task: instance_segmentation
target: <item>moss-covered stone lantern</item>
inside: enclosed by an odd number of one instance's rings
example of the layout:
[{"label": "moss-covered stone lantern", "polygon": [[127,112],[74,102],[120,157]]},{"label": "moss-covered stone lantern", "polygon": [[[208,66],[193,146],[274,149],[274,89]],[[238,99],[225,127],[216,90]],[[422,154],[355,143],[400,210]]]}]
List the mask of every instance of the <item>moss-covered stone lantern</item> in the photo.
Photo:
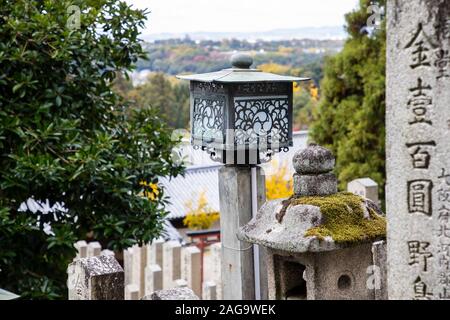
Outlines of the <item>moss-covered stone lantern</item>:
[{"label": "moss-covered stone lantern", "polygon": [[311,143],[306,149],[299,151],[294,155],[293,162],[295,171],[294,178],[294,195],[287,199],[266,202],[253,219],[239,230],[238,239],[261,245],[267,248],[267,262],[269,286],[269,299],[374,299],[376,288],[368,286],[368,271],[373,270],[374,265],[381,269],[386,267],[376,262],[373,252],[373,242],[385,238],[386,222],[383,214],[374,202],[357,195],[346,192],[337,192],[337,180],[332,171],[336,160],[329,150]]},{"label": "moss-covered stone lantern", "polygon": [[277,75],[250,68],[253,63],[251,56],[240,53],[232,56],[231,60],[232,68],[210,73],[190,75],[181,75],[176,77],[190,81],[190,96],[191,142],[194,147],[207,151],[213,160],[227,164],[248,165],[255,165],[270,159],[273,154],[282,150],[287,151],[292,144],[292,100],[293,82],[309,80],[304,78]]}]

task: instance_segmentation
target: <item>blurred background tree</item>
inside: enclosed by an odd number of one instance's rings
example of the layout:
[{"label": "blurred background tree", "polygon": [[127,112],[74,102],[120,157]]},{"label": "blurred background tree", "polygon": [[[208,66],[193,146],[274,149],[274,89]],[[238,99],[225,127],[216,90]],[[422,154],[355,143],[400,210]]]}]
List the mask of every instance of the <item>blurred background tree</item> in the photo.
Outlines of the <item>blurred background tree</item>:
[{"label": "blurred background tree", "polygon": [[[1,1],[0,12],[0,286],[27,298],[54,299],[67,297],[66,268],[76,253],[72,243],[81,239],[100,241],[103,247],[118,250],[140,243],[147,242],[160,235],[165,209],[164,190],[156,185],[159,176],[175,176],[183,170],[171,160],[171,133],[154,110],[144,106],[129,111],[129,104],[111,89],[116,75],[131,70],[138,59],[146,57],[138,36],[145,20],[145,11],[132,9],[125,2],[116,0],[63,0],[59,1],[17,0],[13,1]],[[66,209],[47,213],[39,211],[34,213],[25,205],[22,212],[18,208],[30,199],[62,204]],[[81,12],[80,24],[74,28],[67,24],[72,12],[68,11],[68,6],[77,6]]]},{"label": "blurred background tree", "polygon": [[276,159],[270,163],[271,168],[270,169],[271,174],[266,176],[266,183],[265,181],[266,189],[266,196],[267,200],[271,200],[283,198],[287,198],[293,195],[293,179],[288,169],[288,163],[289,162],[285,161],[281,163]]},{"label": "blurred background tree", "polygon": [[121,80],[117,81],[115,87],[121,95],[133,102],[134,108],[141,108],[151,106],[172,129],[186,129],[189,127],[190,107],[189,85],[188,83],[166,75],[160,72],[156,72],[149,75],[145,82],[134,87],[131,82],[123,83],[127,80]]},{"label": "blurred background tree", "polygon": [[208,204],[205,191],[202,191],[198,196],[195,202],[194,201],[190,201],[186,203],[187,212],[185,217],[183,220],[183,224],[192,230],[201,230],[210,229],[213,224],[218,220],[220,216],[219,213],[211,209]]},{"label": "blurred background tree", "polygon": [[368,6],[372,4],[378,4],[381,8],[385,8],[385,0],[378,1],[360,0],[359,8],[346,15],[347,29],[349,36],[341,53],[326,59],[324,71],[324,78],[321,84],[321,97],[310,133],[313,140],[322,145],[331,149],[337,157],[336,170],[341,189],[345,189],[347,183],[353,179],[363,177],[370,177],[378,183],[382,192],[380,198],[384,198],[383,193],[385,182],[385,35],[385,24],[383,20],[380,30],[367,29],[367,22],[370,15],[367,11]]}]

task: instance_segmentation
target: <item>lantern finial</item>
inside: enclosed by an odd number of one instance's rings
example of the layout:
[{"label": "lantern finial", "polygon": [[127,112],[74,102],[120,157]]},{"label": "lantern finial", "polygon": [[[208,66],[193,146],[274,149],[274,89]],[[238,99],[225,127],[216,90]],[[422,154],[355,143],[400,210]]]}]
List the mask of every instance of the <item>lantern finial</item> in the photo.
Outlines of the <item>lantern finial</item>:
[{"label": "lantern finial", "polygon": [[253,63],[253,59],[250,55],[242,53],[237,53],[231,56],[231,63],[233,67],[233,68],[244,69],[249,69],[250,67]]}]

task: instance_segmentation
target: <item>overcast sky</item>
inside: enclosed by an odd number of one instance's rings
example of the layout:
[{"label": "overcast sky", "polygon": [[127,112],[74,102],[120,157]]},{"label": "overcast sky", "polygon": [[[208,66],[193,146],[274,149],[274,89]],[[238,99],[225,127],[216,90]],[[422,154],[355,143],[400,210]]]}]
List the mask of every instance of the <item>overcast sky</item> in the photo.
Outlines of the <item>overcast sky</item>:
[{"label": "overcast sky", "polygon": [[151,12],[147,23],[147,27],[142,34],[177,33],[187,33],[200,31],[217,32],[257,32],[287,28],[330,26],[344,25],[344,14],[350,11],[357,6],[359,0],[125,0],[139,8],[148,8]]}]

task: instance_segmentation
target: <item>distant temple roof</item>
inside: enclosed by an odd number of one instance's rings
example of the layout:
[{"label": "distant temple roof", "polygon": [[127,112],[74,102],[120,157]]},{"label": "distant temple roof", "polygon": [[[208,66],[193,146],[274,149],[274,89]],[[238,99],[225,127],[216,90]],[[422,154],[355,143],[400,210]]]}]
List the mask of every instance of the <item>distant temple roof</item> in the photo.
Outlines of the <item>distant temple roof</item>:
[{"label": "distant temple roof", "polygon": [[218,170],[223,165],[219,164],[214,165],[198,166],[192,166],[186,169],[184,177],[179,176],[170,180],[166,177],[160,178],[160,182],[165,188],[165,193],[169,198],[170,203],[165,207],[169,212],[168,219],[184,218],[186,214],[186,204],[191,200],[195,202],[201,192],[204,192],[208,202],[208,206],[215,211],[219,211],[218,174]]}]

